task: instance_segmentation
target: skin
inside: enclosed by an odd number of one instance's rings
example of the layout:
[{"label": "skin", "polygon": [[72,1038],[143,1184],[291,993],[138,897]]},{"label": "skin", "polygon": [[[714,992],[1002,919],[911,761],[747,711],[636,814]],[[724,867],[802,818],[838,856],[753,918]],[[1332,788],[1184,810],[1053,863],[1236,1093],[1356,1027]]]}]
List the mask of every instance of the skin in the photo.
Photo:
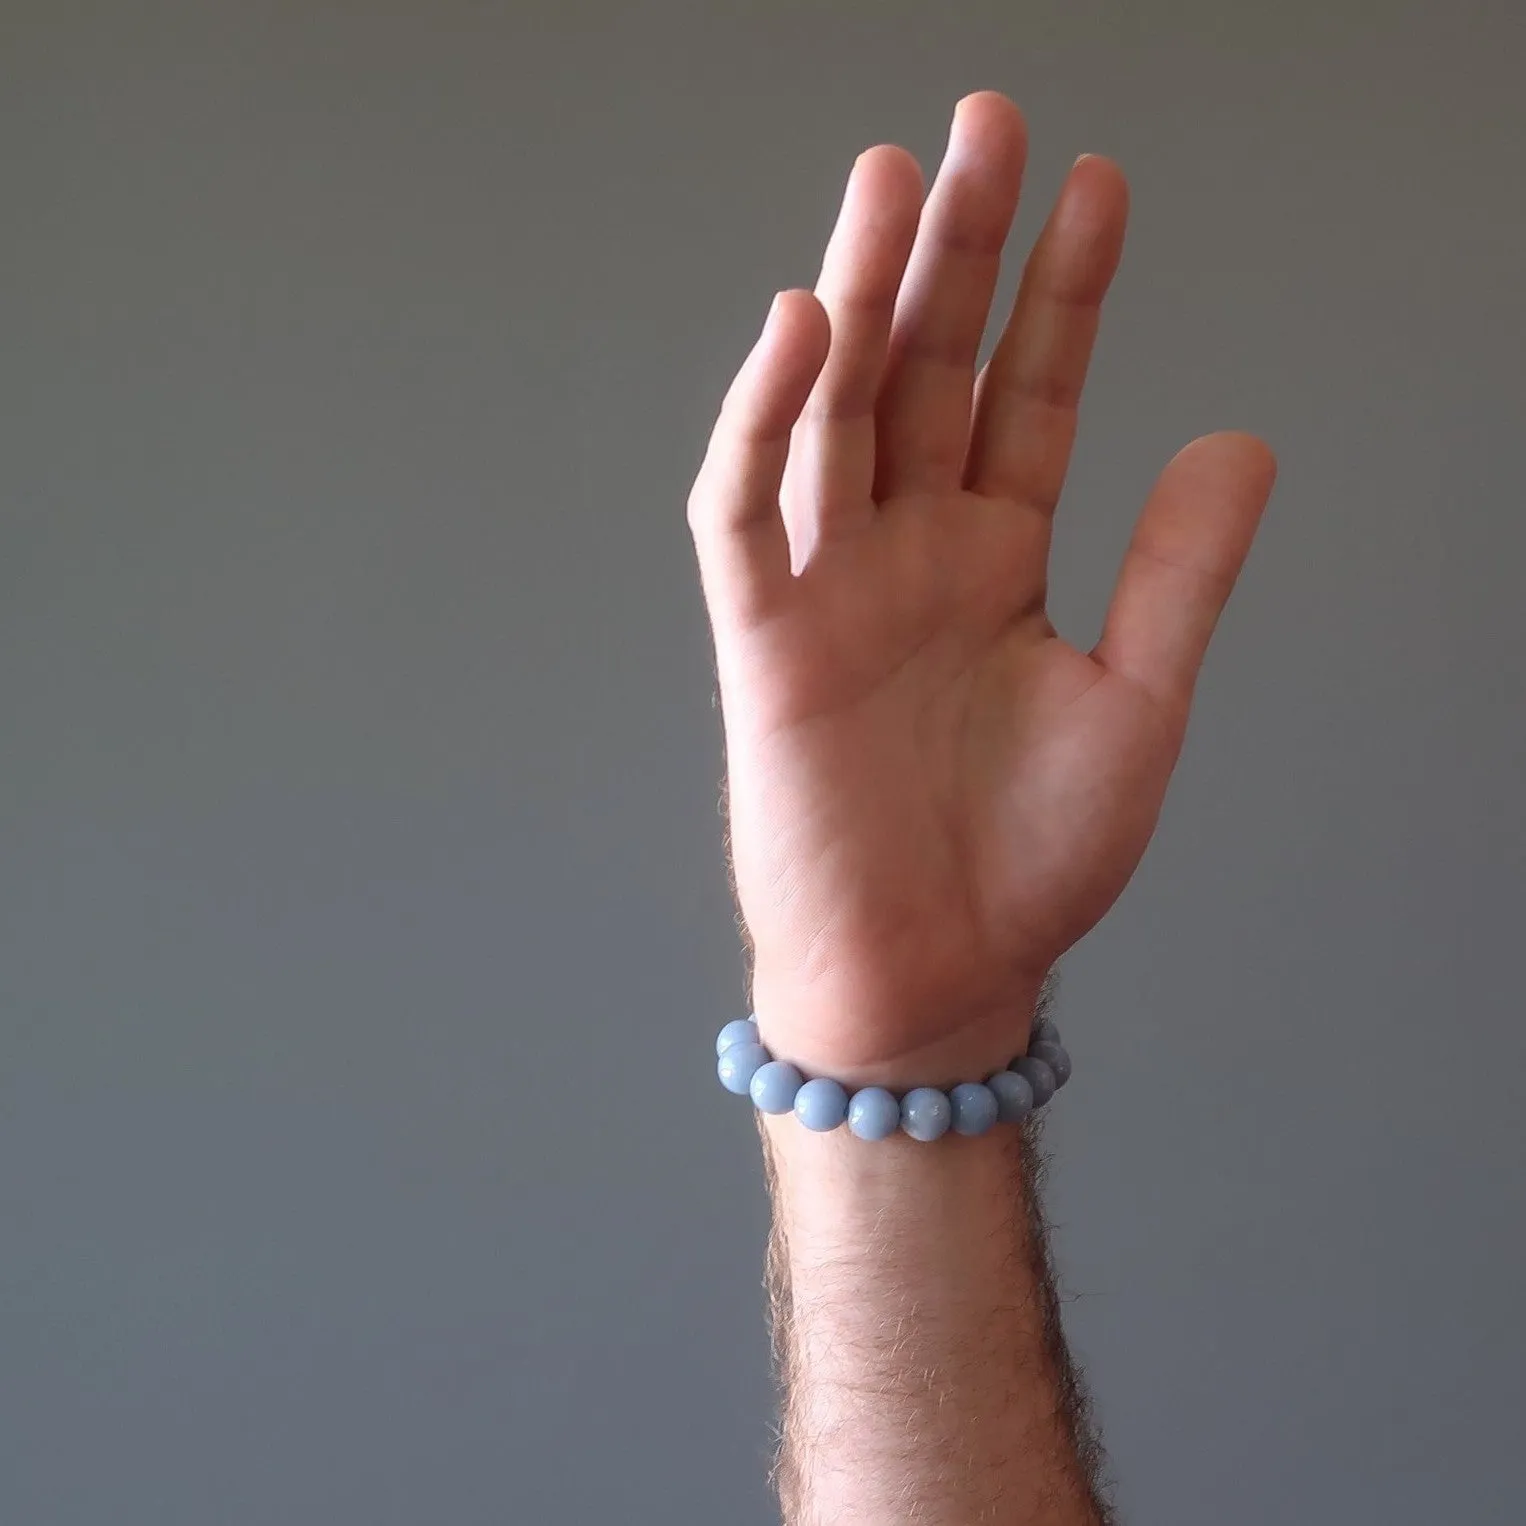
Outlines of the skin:
[{"label": "skin", "polygon": [[[926,198],[917,161],[896,146],[870,148],[855,163],[814,291],[782,291],[726,398],[687,506],[714,642],[724,726],[734,885],[753,954],[753,1005],[769,1050],[809,1073],[900,1089],[983,1078],[1021,1049],[1046,972],[1115,902],[1147,847],[1184,736],[1195,678],[1274,483],[1275,459],[1260,439],[1229,431],[1194,440],[1167,464],[1138,517],[1098,642],[1085,651],[1059,637],[1045,612],[1048,550],[1103,300],[1122,253],[1129,189],[1111,160],[1083,155],[1068,176],[1029,259],[994,353],[979,377],[974,369],[1023,175],[1028,136],[1018,107],[992,91],[959,102],[942,166]],[[791,1520],[850,1522],[876,1450],[904,1459],[895,1497],[861,1519],[943,1521],[943,1514],[908,1514],[919,1468],[904,1407],[842,1432],[843,1396],[882,1359],[871,1331],[912,1298],[934,1348],[920,1354],[956,1397],[1008,1439],[1022,1429],[1047,1456],[1064,1438],[1033,1431],[1061,1378],[1042,1327],[1043,1258],[1013,1130],[930,1145],[810,1135],[790,1118],[765,1122],[781,1258],[794,1299],[819,1311],[835,1303],[821,1264],[845,1270],[841,1228],[871,1202],[881,1225],[954,1199],[1006,1228],[1003,1256],[984,1255],[951,1223],[931,1260],[874,1245],[845,1283],[865,1319],[819,1379],[833,1324],[814,1336],[818,1358],[785,1373],[836,1447],[800,1485]],[[1006,1331],[1029,1378],[983,1394],[965,1341],[988,1348],[992,1310],[1017,1301],[1032,1315]],[[1094,1520],[1097,1512],[1047,1515],[946,1516],[946,1520]],[[858,1492],[824,1505],[827,1476],[854,1478]],[[1012,1505],[1022,1456],[996,1492]],[[933,1494],[938,1455],[930,1446],[921,1482]],[[863,1372],[839,1371],[850,1345]]]}]

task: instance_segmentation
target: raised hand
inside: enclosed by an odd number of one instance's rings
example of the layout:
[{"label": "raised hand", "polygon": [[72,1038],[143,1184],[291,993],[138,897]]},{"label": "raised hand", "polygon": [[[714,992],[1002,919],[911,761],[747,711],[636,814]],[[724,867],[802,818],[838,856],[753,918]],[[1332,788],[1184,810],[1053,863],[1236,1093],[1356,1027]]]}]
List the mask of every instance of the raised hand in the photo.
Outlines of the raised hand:
[{"label": "raised hand", "polygon": [[1084,652],[1058,637],[1045,612],[1047,555],[1102,301],[1120,257],[1129,195],[1120,170],[1097,156],[1076,162],[1026,265],[1014,309],[980,378],[974,368],[1022,178],[1027,138],[1021,114],[1007,98],[986,91],[959,102],[945,160],[924,205],[917,163],[897,147],[872,148],[856,162],[815,292],[783,291],[726,398],[688,507],[715,644],[726,741],[731,844],[738,899],[753,948],[753,999],[765,1041],[777,1056],[846,1081],[943,1085],[998,1069],[1021,1046],[1037,989],[1054,961],[1098,921],[1122,890],[1147,845],[1181,745],[1196,673],[1272,487],[1276,464],[1260,440],[1232,432],[1198,439],[1167,465],[1139,516],[1098,644]]}]

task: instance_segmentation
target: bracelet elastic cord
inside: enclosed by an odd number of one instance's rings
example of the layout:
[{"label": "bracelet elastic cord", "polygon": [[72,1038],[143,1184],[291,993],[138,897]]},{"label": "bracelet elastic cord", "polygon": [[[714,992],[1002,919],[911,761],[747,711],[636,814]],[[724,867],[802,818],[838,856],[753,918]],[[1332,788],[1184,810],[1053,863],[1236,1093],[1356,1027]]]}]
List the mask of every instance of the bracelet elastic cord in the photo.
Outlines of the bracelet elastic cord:
[{"label": "bracelet elastic cord", "polygon": [[727,1091],[748,1097],[759,1110],[772,1114],[793,1113],[806,1128],[825,1133],[845,1124],[854,1135],[865,1140],[883,1140],[899,1129],[917,1140],[934,1141],[950,1131],[967,1136],[981,1135],[999,1123],[1014,1123],[1046,1104],[1069,1079],[1073,1066],[1054,1023],[1046,1018],[1035,1025],[1026,1052],[983,1081],[962,1082],[945,1091],[934,1087],[914,1087],[898,1097],[885,1087],[869,1086],[852,1092],[830,1077],[806,1078],[795,1065],[773,1058],[760,1041],[755,1015],[726,1023],[716,1039],[718,1077]]}]

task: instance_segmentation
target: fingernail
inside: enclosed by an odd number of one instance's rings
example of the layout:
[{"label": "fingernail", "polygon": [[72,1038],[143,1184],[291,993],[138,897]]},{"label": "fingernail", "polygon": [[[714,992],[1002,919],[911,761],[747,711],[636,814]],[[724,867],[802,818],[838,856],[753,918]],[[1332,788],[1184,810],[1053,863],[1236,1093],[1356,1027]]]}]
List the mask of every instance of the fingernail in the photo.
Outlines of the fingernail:
[{"label": "fingernail", "polygon": [[1087,152],[1078,156],[1072,167],[1073,169],[1080,166],[1084,161],[1098,157],[1095,153]]}]

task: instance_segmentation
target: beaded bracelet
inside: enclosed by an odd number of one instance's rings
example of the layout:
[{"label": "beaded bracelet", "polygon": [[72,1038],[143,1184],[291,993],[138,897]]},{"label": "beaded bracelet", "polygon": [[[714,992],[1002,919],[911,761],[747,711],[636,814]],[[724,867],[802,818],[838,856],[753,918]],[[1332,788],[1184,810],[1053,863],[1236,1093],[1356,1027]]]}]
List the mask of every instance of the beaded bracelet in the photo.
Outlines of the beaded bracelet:
[{"label": "beaded bracelet", "polygon": [[850,1094],[840,1082],[824,1077],[806,1079],[795,1065],[772,1058],[760,1041],[755,1014],[726,1023],[717,1037],[717,1072],[722,1085],[733,1094],[749,1096],[758,1109],[769,1114],[793,1113],[807,1129],[826,1133],[846,1123],[853,1135],[866,1140],[884,1140],[899,1128],[916,1140],[933,1141],[950,1131],[967,1136],[981,1135],[998,1123],[1016,1122],[1047,1103],[1071,1076],[1072,1064],[1054,1023],[1045,1017],[1034,1026],[1026,1053],[982,1082],[963,1082],[946,1091],[931,1087],[915,1087],[899,1098],[886,1088],[871,1085]]}]

